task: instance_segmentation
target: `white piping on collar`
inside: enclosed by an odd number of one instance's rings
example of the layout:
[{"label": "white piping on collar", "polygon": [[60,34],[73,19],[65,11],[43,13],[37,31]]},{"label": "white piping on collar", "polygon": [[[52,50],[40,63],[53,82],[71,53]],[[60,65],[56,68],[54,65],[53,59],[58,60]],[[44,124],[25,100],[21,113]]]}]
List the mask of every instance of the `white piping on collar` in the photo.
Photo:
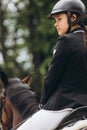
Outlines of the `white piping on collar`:
[{"label": "white piping on collar", "polygon": [[80,30],[77,31],[75,31],[72,33],[84,32],[86,31]]}]

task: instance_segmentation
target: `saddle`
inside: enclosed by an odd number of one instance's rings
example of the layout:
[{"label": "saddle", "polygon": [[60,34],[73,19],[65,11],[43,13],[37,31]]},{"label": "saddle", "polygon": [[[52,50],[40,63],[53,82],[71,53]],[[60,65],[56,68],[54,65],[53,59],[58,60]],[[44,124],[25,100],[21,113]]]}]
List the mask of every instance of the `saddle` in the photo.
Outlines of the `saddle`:
[{"label": "saddle", "polygon": [[[83,107],[79,107],[73,110],[69,115],[65,117],[55,130],[61,130],[65,127],[69,127],[72,126],[77,122],[81,120],[87,120],[87,106],[81,106]],[[86,128],[86,130],[87,130],[87,129]]]}]

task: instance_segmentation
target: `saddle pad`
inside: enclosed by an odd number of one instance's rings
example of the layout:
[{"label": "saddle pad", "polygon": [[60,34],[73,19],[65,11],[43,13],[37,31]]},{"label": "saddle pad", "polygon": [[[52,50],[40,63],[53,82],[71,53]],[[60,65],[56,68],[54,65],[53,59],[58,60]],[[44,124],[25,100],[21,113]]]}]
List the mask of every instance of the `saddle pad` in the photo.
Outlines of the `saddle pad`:
[{"label": "saddle pad", "polygon": [[20,126],[17,130],[54,130],[63,119],[63,118],[69,114],[70,112],[71,114],[72,109],[71,108],[67,108],[69,109],[65,109],[60,111],[51,111],[42,109],[37,112],[30,118]]}]

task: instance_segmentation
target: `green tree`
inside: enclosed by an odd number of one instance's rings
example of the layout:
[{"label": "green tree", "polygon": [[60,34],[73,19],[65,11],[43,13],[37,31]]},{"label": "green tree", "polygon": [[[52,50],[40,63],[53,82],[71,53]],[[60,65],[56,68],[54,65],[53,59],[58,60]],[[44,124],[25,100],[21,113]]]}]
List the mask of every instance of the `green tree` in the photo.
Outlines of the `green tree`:
[{"label": "green tree", "polygon": [[47,19],[46,15],[50,12],[54,2],[48,0],[44,2],[45,1],[37,0],[39,1],[33,0],[26,1],[20,0],[16,0],[18,1],[13,0],[5,2],[4,0],[0,2],[0,7],[1,11],[0,16],[1,20],[0,21],[0,54],[1,58],[0,65],[3,70],[7,73],[9,77],[14,77],[14,76],[22,78],[33,71],[34,73],[33,77],[32,78],[32,86],[34,90],[40,95],[41,89],[43,85],[43,79],[46,72],[47,67],[49,63],[51,55],[51,51],[52,47],[55,43],[55,38],[56,40],[57,35],[53,26],[53,22]]}]

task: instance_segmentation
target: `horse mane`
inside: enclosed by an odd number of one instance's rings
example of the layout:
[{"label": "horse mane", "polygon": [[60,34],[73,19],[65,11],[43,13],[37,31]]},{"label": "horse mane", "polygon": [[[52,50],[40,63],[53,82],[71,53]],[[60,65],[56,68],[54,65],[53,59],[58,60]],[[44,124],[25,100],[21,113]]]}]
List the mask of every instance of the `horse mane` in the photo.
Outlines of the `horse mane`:
[{"label": "horse mane", "polygon": [[6,93],[8,97],[11,102],[17,109],[22,115],[24,119],[36,112],[38,109],[38,101],[35,94],[31,89],[30,91],[30,87],[26,84],[23,84],[20,79],[16,78],[11,78],[13,79],[9,79],[8,82],[8,86],[6,88]]}]

